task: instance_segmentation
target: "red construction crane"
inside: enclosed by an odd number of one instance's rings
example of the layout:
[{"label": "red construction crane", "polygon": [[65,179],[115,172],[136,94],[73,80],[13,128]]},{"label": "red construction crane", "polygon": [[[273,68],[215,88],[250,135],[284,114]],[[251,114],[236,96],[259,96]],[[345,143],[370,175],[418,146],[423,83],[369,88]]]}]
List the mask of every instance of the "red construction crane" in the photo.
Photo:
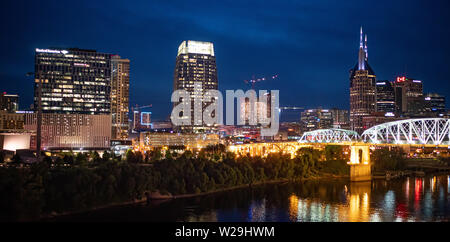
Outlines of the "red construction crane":
[{"label": "red construction crane", "polygon": [[244,80],[244,82],[248,84],[251,83],[253,91],[254,89],[254,85],[258,82],[264,81],[267,80],[272,80],[278,78],[278,74],[274,74],[276,75],[273,75],[269,77],[264,77],[256,79],[255,76],[256,75],[253,75],[251,80]]}]

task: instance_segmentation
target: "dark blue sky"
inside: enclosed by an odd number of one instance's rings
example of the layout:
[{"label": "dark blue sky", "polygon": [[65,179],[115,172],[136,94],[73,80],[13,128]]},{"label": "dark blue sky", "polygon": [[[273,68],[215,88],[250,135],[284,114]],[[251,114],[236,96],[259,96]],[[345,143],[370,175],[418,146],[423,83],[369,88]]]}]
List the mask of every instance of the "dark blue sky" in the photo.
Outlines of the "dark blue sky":
[{"label": "dark blue sky", "polygon": [[301,106],[309,108],[318,106],[348,108],[349,69],[356,64],[359,41],[359,28],[361,24],[368,35],[369,61],[379,79],[393,80],[396,76],[407,72],[408,76],[423,80],[425,91],[443,94],[450,98],[450,70],[448,62],[450,56],[449,1],[445,0],[352,1],[348,0],[256,1],[212,1],[174,1],[90,1],[80,0],[76,1],[4,1],[0,10],[1,35],[0,40],[0,91],[20,94],[22,109],[31,105],[33,93],[32,79],[26,77],[25,73],[34,70],[34,48],[77,47],[118,54],[131,60],[130,96],[132,105],[137,103],[141,105],[153,104],[153,118],[164,119],[170,114],[170,97],[172,90],[173,72],[178,45],[184,40],[213,41],[217,60],[220,90],[249,88],[243,81],[254,75],[259,76],[279,74],[279,79],[260,84],[257,88],[280,89],[280,102],[282,106]]}]

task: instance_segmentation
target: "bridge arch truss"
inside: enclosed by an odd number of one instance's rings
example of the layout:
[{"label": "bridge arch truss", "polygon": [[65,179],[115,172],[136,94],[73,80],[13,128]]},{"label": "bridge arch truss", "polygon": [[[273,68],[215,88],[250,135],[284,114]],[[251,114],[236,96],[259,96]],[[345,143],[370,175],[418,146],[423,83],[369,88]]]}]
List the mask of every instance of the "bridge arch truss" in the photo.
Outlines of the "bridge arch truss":
[{"label": "bridge arch truss", "polygon": [[299,143],[335,143],[352,142],[357,141],[361,138],[357,132],[348,130],[340,129],[320,129],[318,130],[310,131],[303,134],[299,141]]},{"label": "bridge arch truss", "polygon": [[363,141],[378,144],[382,143],[389,144],[419,144],[424,145],[428,144],[437,145],[448,145],[450,138],[450,119],[438,118],[428,118],[424,119],[410,119],[391,122],[378,125],[366,130],[362,135]]}]

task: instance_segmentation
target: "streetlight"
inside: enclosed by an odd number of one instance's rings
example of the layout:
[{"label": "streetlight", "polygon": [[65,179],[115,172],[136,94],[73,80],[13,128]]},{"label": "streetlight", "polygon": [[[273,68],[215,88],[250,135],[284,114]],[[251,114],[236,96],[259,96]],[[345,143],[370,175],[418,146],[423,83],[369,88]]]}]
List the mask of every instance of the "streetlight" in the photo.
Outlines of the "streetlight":
[{"label": "streetlight", "polygon": [[[38,99],[37,118],[37,127],[36,146],[37,160],[40,161],[41,153],[41,136],[42,116],[42,107],[41,103],[42,85],[42,80],[40,72],[38,72],[38,77],[39,81],[38,88]],[[34,72],[29,72],[25,75],[28,76],[36,76],[36,73]]]}]

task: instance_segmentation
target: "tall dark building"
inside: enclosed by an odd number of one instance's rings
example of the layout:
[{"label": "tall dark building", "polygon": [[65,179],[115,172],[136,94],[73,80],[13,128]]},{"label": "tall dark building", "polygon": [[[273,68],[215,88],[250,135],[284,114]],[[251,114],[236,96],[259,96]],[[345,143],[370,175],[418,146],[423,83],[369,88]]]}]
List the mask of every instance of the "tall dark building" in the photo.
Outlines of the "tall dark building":
[{"label": "tall dark building", "polygon": [[360,133],[362,133],[365,128],[362,121],[364,116],[368,116],[372,113],[376,111],[376,76],[369,64],[368,61],[367,34],[364,41],[363,39],[363,32],[361,27],[360,36],[360,42],[358,58],[358,62],[354,68],[350,72],[350,121],[351,129]]},{"label": "tall dark building", "polygon": [[398,77],[394,83],[395,94],[395,98],[397,113],[401,114],[404,116],[409,116],[413,117],[420,114],[424,112],[425,106],[424,98],[423,93],[423,83],[421,80],[417,80],[410,78],[404,77]]},{"label": "tall dark building", "polygon": [[[180,126],[175,128],[176,130],[180,130],[188,132],[202,132],[214,130],[216,128],[204,125],[202,118],[199,120],[194,120],[194,99],[195,97],[203,99],[205,92],[212,89],[217,90],[218,88],[218,82],[216,60],[214,53],[213,43],[188,40],[181,43],[178,49],[174,74],[174,91],[181,89],[188,91],[191,95],[191,125]],[[203,85],[198,93],[194,92],[194,82],[199,82]],[[203,102],[202,110],[197,110],[198,112],[202,112],[210,102]],[[202,117],[201,113],[198,113],[198,117]]]},{"label": "tall dark building", "polygon": [[11,113],[13,113],[19,110],[19,96],[16,94],[8,94],[5,92],[4,92],[0,94],[0,111],[5,111]]},{"label": "tall dark building", "polygon": [[90,114],[111,114],[111,55],[109,54],[96,52],[95,50],[69,49],[36,49],[35,54],[35,90],[34,107],[38,108],[38,86],[39,80],[42,80],[42,113]]},{"label": "tall dark building", "polygon": [[112,72],[111,77],[111,103],[112,125],[112,139],[119,140],[124,140],[128,139],[128,135],[129,125],[128,121],[129,115],[129,95],[130,73],[130,60],[126,59],[121,59],[121,57],[117,55],[113,55],[111,59]]},{"label": "tall dark building", "polygon": [[347,129],[347,130],[350,129],[349,112],[349,110],[348,110],[333,108],[331,110],[333,122],[333,126],[334,128]]},{"label": "tall dark building", "polygon": [[376,86],[376,111],[378,112],[389,113],[393,113],[396,111],[395,104],[395,93],[394,88],[391,82],[387,81],[377,81]]},{"label": "tall dark building", "polygon": [[434,93],[430,93],[425,96],[425,107],[426,111],[430,113],[430,112],[435,114],[437,116],[444,116],[446,112],[445,97],[445,96]]}]

